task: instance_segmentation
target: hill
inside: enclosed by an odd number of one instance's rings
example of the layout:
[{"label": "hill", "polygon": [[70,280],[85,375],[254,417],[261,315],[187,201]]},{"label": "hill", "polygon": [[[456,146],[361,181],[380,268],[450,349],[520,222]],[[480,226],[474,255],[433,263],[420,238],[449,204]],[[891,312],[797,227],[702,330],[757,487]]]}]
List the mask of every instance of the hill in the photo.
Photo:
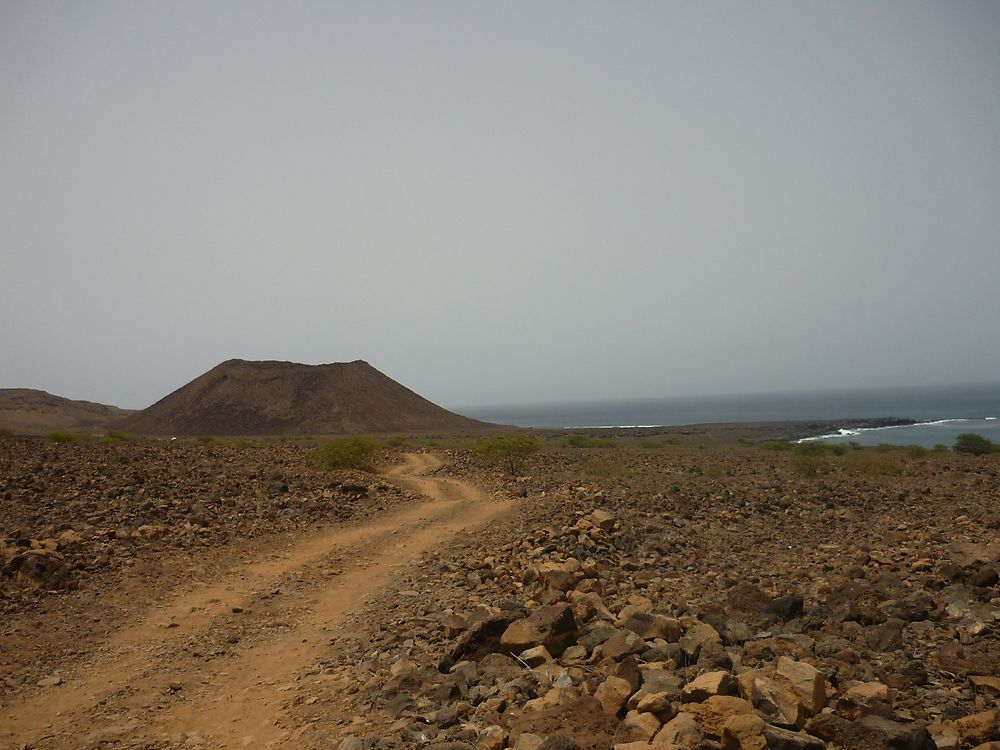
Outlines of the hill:
[{"label": "hill", "polygon": [[311,365],[288,362],[229,360],[217,366],[146,409],[136,413],[118,423],[117,428],[127,432],[152,435],[258,435],[444,432],[479,431],[491,426],[453,413],[430,402],[385,375],[364,361]]},{"label": "hill", "polygon": [[0,389],[0,426],[17,434],[40,434],[60,430],[89,433],[103,431],[112,423],[127,417],[132,411],[94,402],[68,399],[39,390],[23,388]]}]

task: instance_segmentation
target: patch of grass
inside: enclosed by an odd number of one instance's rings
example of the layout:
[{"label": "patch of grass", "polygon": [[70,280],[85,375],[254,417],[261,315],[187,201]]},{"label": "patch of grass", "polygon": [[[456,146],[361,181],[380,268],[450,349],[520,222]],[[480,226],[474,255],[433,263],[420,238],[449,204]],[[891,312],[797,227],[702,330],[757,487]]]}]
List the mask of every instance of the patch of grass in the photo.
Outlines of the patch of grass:
[{"label": "patch of grass", "polygon": [[914,444],[905,447],[904,450],[909,457],[916,458],[921,458],[927,456],[929,452],[929,450],[923,446]]},{"label": "patch of grass", "polygon": [[217,442],[213,436],[207,435],[201,435],[197,437],[198,441],[204,444],[209,444]]},{"label": "patch of grass", "polygon": [[899,447],[893,444],[881,443],[875,446],[874,450],[880,453],[886,453],[894,451]]},{"label": "patch of grass", "polygon": [[401,448],[407,446],[408,439],[407,437],[399,435],[388,438],[387,443],[388,447]]},{"label": "patch of grass", "polygon": [[336,438],[315,449],[313,453],[314,460],[320,467],[328,469],[356,469],[368,471],[373,470],[373,462],[374,456],[380,445],[377,441],[361,436],[350,436],[348,437]]},{"label": "patch of grass", "polygon": [[12,437],[12,432],[8,429],[4,428],[0,428],[0,439],[4,439]]},{"label": "patch of grass", "polygon": [[843,465],[849,472],[866,476],[895,476],[902,473],[902,467],[890,458],[881,453],[877,451],[855,451],[846,456]]},{"label": "patch of grass", "polygon": [[934,453],[947,453],[949,450],[948,446],[943,444],[935,444],[931,450]]},{"label": "patch of grass", "polygon": [[582,464],[580,468],[583,473],[589,477],[600,479],[614,478],[624,476],[626,472],[626,468],[624,464],[600,461],[587,461]]},{"label": "patch of grass", "polygon": [[438,439],[429,438],[424,440],[424,446],[429,447],[436,448],[441,446],[441,441]]},{"label": "patch of grass", "polygon": [[561,440],[560,444],[565,447],[584,448],[612,448],[616,447],[615,441],[610,438],[598,438],[585,435],[571,435]]},{"label": "patch of grass", "polygon": [[247,438],[236,438],[229,441],[229,445],[240,448],[251,448],[255,446],[255,442]]},{"label": "patch of grass", "polygon": [[792,444],[787,441],[779,440],[768,440],[761,443],[761,448],[765,450],[774,451],[786,451],[791,449]]},{"label": "patch of grass", "polygon": [[834,455],[841,456],[847,453],[849,448],[842,444],[833,444],[829,446],[831,451]]}]

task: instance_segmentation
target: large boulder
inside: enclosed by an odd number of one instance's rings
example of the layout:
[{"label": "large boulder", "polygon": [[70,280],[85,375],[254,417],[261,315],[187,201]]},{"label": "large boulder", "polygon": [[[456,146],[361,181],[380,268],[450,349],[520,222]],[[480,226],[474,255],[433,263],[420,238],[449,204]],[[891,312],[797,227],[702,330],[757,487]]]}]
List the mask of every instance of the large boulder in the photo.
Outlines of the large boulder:
[{"label": "large boulder", "polygon": [[579,626],[570,605],[564,603],[542,606],[532,612],[528,617],[512,622],[501,635],[500,647],[515,655],[535,646],[543,646],[554,656],[558,657],[579,636]]}]

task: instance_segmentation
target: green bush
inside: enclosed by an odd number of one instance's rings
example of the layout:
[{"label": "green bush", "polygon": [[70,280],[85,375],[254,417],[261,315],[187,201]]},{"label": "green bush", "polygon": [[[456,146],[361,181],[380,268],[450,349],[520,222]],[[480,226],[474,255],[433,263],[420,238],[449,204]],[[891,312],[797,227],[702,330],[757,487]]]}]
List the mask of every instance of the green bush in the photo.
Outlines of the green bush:
[{"label": "green bush", "polygon": [[957,452],[975,455],[985,455],[997,451],[1000,447],[994,444],[986,438],[976,433],[964,433],[957,436],[953,449]]},{"label": "green bush", "polygon": [[115,431],[110,431],[101,436],[101,441],[107,443],[121,443],[130,441],[131,439],[127,434]]},{"label": "green bush", "polygon": [[597,438],[584,435],[571,435],[561,440],[560,444],[565,447],[584,448],[612,448],[616,447],[615,441],[609,438]]},{"label": "green bush", "polygon": [[387,441],[387,445],[390,447],[400,448],[405,447],[408,441],[408,437],[398,435],[390,437]]},{"label": "green bush", "polygon": [[518,474],[527,457],[541,450],[542,443],[536,436],[516,433],[497,435],[487,439],[479,441],[475,449],[478,453],[503,466],[511,474]]},{"label": "green bush", "polygon": [[846,454],[848,450],[848,446],[841,444],[834,444],[830,446],[831,452],[835,455],[841,456]]},{"label": "green bush", "polygon": [[905,447],[905,451],[908,456],[915,458],[925,457],[929,453],[928,449],[920,445],[913,444]]},{"label": "green bush", "polygon": [[318,465],[323,468],[330,469],[356,469],[368,471],[373,470],[373,458],[380,445],[377,441],[361,436],[351,436],[347,437],[336,438],[315,449],[313,455]]},{"label": "green bush", "polygon": [[931,450],[935,453],[945,453],[949,451],[948,446],[943,444],[935,444]]},{"label": "green bush", "polygon": [[884,453],[895,451],[899,447],[893,444],[881,443],[874,447],[877,452]]}]

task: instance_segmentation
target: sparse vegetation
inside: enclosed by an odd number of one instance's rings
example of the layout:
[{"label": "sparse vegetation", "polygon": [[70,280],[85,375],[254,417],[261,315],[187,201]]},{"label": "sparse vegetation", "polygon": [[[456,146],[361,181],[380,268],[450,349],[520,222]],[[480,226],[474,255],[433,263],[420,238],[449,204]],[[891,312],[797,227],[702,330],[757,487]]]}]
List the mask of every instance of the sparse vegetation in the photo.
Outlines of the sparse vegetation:
[{"label": "sparse vegetation", "polygon": [[538,438],[532,435],[512,433],[508,434],[497,435],[479,442],[476,447],[477,452],[500,464],[511,474],[518,474],[527,457],[541,450],[542,444]]},{"label": "sparse vegetation", "polygon": [[588,461],[581,464],[581,471],[586,475],[593,478],[604,479],[619,477],[624,476],[626,472],[626,468],[623,464],[603,461]]},{"label": "sparse vegetation", "polygon": [[869,476],[895,476],[902,473],[902,467],[890,458],[882,454],[882,452],[877,449],[873,451],[854,451],[845,456],[843,465],[848,472]]},{"label": "sparse vegetation", "polygon": [[313,455],[318,465],[327,469],[355,469],[367,471],[373,470],[374,456],[380,445],[376,440],[362,436],[349,436],[331,440],[316,449]]},{"label": "sparse vegetation", "polygon": [[920,458],[925,457],[929,453],[928,449],[920,445],[913,444],[905,447],[905,453],[912,458]]},{"label": "sparse vegetation", "polygon": [[408,438],[400,435],[390,437],[387,441],[387,444],[389,447],[400,448],[407,446]]},{"label": "sparse vegetation", "polygon": [[796,472],[804,477],[813,477],[828,470],[828,466],[818,454],[819,452],[806,453],[799,452],[792,456],[792,464]]},{"label": "sparse vegetation", "polygon": [[780,440],[768,440],[761,443],[761,448],[765,450],[776,451],[786,451],[791,449],[791,442]]},{"label": "sparse vegetation", "polygon": [[954,451],[974,455],[984,455],[995,452],[1000,452],[1000,446],[993,443],[988,439],[976,433],[964,433],[957,436],[954,446]]},{"label": "sparse vegetation", "polygon": [[0,439],[4,439],[12,437],[12,432],[8,429],[4,428],[0,428]]},{"label": "sparse vegetation", "polygon": [[680,445],[681,443],[680,439],[675,437],[661,437],[659,438],[641,438],[636,441],[638,446],[645,449],[657,449],[672,446]]},{"label": "sparse vegetation", "polygon": [[109,443],[121,443],[130,441],[131,439],[127,434],[115,431],[110,431],[100,437],[102,442]]},{"label": "sparse vegetation", "polygon": [[560,444],[565,447],[584,448],[612,448],[616,447],[615,441],[610,438],[598,438],[585,435],[572,435],[561,439]]},{"label": "sparse vegetation", "polygon": [[215,443],[216,439],[212,436],[208,435],[201,435],[197,437],[198,441],[204,444],[208,444]]},{"label": "sparse vegetation", "polygon": [[796,455],[811,456],[816,456],[821,455],[827,450],[827,444],[821,441],[810,441],[797,443],[792,446],[792,450]]},{"label": "sparse vegetation", "polygon": [[52,442],[61,443],[71,442],[90,439],[90,436],[66,431],[52,431],[45,434],[44,438]]}]

